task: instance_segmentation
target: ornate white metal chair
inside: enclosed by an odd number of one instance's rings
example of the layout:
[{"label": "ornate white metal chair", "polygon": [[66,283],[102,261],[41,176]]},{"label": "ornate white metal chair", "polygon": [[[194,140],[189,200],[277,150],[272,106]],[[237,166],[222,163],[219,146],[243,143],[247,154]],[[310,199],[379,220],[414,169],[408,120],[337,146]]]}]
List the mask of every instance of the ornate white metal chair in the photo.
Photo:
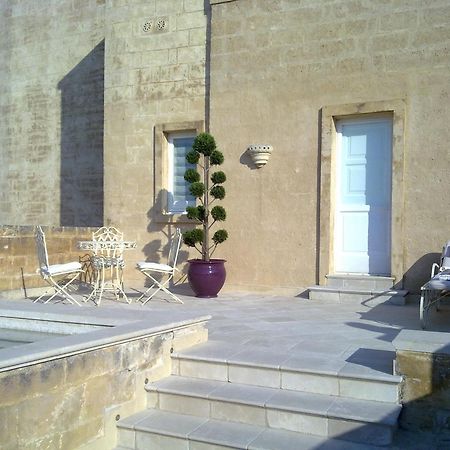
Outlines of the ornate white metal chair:
[{"label": "ornate white metal chair", "polygon": [[421,287],[420,310],[420,319],[422,328],[425,329],[427,322],[429,311],[434,306],[439,312],[440,302],[446,298],[450,298],[450,240],[444,245],[440,260],[440,264],[433,263],[431,271],[431,279]]},{"label": "ornate white metal chair", "polygon": [[[172,298],[176,301],[183,304],[183,301],[170,291],[166,287],[173,278],[177,270],[176,266],[179,252],[181,245],[181,241],[182,235],[180,229],[177,228],[171,238],[171,241],[167,264],[151,262],[138,262],[136,268],[143,274],[151,280],[152,284],[136,301],[141,301],[144,297],[145,299],[142,303],[143,306],[156,295],[161,290],[168,294]],[[150,295],[147,294],[152,288],[156,288],[154,292]],[[154,277],[159,277],[163,276],[161,281]],[[168,278],[164,281],[162,281],[166,275]]]},{"label": "ornate white metal chair", "polygon": [[[43,303],[47,303],[50,301],[56,296],[60,296],[72,303],[81,306],[78,302],[68,291],[71,284],[83,272],[81,263],[76,261],[68,263],[49,265],[48,254],[45,235],[41,226],[37,226],[35,236],[39,266],[38,271],[42,277],[51,287],[55,292]],[[34,300],[34,303],[38,302],[50,292],[50,289]]]},{"label": "ornate white metal chair", "polygon": [[124,248],[123,233],[114,227],[103,227],[92,234],[93,246],[93,255],[91,259],[92,266],[94,270],[94,286],[93,290],[86,300],[87,301],[93,297],[97,307],[101,302],[104,290],[113,291],[117,300],[121,296],[129,303],[131,303],[124,291],[123,284],[123,273],[124,263],[123,254]]}]

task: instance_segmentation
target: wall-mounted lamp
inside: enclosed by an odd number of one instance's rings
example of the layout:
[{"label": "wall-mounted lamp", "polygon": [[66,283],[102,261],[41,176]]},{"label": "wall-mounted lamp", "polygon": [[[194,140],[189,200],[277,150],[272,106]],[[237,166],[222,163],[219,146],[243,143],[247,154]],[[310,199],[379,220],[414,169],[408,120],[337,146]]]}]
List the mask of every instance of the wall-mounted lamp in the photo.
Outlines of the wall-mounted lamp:
[{"label": "wall-mounted lamp", "polygon": [[267,162],[273,150],[273,148],[271,145],[253,144],[248,147],[248,151],[251,157],[253,162],[257,168],[264,166]]}]

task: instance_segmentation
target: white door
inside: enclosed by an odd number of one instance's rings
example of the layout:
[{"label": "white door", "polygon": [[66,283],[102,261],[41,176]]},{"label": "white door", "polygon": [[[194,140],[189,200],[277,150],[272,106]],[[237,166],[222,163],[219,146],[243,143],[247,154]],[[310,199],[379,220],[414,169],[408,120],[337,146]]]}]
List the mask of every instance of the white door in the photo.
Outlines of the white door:
[{"label": "white door", "polygon": [[335,209],[334,252],[334,272],[380,275],[390,275],[391,221],[392,122],[389,118],[375,118],[373,119],[347,120],[338,121],[337,127],[336,196]]}]

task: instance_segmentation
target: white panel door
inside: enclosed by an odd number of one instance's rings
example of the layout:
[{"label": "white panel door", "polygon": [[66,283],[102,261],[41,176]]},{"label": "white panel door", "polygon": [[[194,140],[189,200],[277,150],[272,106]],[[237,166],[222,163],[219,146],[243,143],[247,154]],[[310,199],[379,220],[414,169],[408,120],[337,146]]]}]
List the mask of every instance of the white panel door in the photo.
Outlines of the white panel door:
[{"label": "white panel door", "polygon": [[386,117],[377,119],[343,120],[337,123],[336,199],[335,206],[334,255],[334,272],[351,273],[360,273],[378,275],[390,275],[391,221],[392,121]]}]

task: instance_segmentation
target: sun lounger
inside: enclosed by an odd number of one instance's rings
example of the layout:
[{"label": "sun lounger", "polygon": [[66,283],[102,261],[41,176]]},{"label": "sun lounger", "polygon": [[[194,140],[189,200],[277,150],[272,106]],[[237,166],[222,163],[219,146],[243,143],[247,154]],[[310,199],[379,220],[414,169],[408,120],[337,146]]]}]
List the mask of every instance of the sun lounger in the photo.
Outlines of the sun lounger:
[{"label": "sun lounger", "polygon": [[434,263],[432,267],[431,275],[431,279],[421,287],[420,312],[420,319],[422,328],[425,329],[428,316],[430,310],[434,305],[439,312],[440,301],[446,297],[450,297],[450,242],[449,240],[443,248],[440,264]]}]

